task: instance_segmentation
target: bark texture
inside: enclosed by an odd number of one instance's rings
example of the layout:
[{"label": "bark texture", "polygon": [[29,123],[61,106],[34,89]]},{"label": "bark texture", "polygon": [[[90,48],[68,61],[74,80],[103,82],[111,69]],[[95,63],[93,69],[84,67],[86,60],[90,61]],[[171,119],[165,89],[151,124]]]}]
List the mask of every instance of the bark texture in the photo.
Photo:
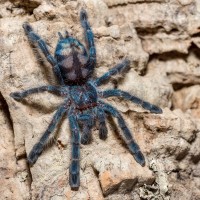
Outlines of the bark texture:
[{"label": "bark texture", "polygon": [[[0,184],[0,199],[18,200],[39,199],[44,200],[48,199],[57,200],[67,199],[118,200],[124,199],[131,200],[147,199],[196,200],[200,199],[200,74],[200,0],[80,0],[76,1],[62,0],[1,0],[0,5],[0,124]],[[79,20],[79,14],[82,7],[87,10],[94,35],[97,51],[97,58],[96,77],[101,75],[125,57],[131,59],[131,69],[126,75],[115,78],[104,87],[107,88],[117,87],[163,108],[163,114],[159,115],[151,114],[129,102],[118,98],[109,98],[108,102],[117,107],[122,113],[135,138],[145,155],[147,164],[142,168],[134,159],[122,141],[117,123],[111,118],[108,123],[109,133],[106,141],[101,141],[98,137],[98,129],[93,129],[93,143],[81,147],[81,186],[78,192],[71,191],[68,180],[70,157],[70,133],[67,119],[64,119],[55,132],[56,136],[51,145],[39,158],[33,168],[27,165],[26,158],[31,149],[46,129],[58,105],[62,102],[62,98],[46,93],[28,96],[24,102],[16,102],[9,95],[10,93],[34,87],[56,83],[50,66],[39,52],[35,52],[31,47],[21,25],[26,21],[30,22],[34,29],[47,43],[53,55],[58,39],[57,31],[63,32],[67,29],[70,34],[84,42],[83,32]]]}]

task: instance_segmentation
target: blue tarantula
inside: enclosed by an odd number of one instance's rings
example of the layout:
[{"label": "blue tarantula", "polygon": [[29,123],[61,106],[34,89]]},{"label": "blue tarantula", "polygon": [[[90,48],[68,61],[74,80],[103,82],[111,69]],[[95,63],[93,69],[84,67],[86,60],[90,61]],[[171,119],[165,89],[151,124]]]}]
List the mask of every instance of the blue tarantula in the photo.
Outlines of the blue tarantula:
[{"label": "blue tarantula", "polygon": [[[143,166],[145,165],[145,159],[126,124],[122,116],[116,108],[105,102],[101,99],[113,96],[122,97],[133,102],[141,106],[152,113],[160,114],[162,112],[161,108],[149,103],[118,89],[112,89],[101,91],[96,88],[103,84],[113,76],[129,68],[130,62],[126,59],[117,65],[102,76],[96,79],[91,79],[96,63],[96,52],[93,33],[90,27],[86,11],[82,9],[80,13],[80,20],[85,34],[88,50],[80,43],[80,41],[70,36],[66,32],[64,37],[59,31],[59,40],[55,52],[55,58],[51,55],[44,40],[34,32],[30,24],[24,23],[23,27],[31,42],[35,42],[39,47],[48,61],[52,66],[56,77],[59,82],[60,86],[53,86],[51,85],[34,88],[20,92],[11,93],[11,97],[19,101],[31,94],[47,91],[64,97],[64,102],[58,108],[45,132],[38,142],[33,147],[28,156],[28,162],[32,165],[35,163],[42,152],[50,136],[64,115],[68,116],[71,133],[71,163],[69,169],[69,183],[72,190],[78,190],[80,183],[80,163],[79,159],[80,155],[80,144],[88,144],[91,140],[91,130],[97,119],[99,126],[99,138],[103,140],[107,139],[106,113],[116,118],[121,129],[126,143],[130,151],[138,163]],[[80,126],[82,130],[82,134],[81,135]]]}]

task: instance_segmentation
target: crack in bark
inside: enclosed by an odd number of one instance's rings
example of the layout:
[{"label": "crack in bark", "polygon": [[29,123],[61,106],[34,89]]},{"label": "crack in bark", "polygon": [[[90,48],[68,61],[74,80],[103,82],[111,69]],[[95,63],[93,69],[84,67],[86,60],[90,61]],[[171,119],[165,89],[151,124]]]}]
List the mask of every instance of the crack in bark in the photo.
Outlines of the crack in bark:
[{"label": "crack in bark", "polygon": [[166,3],[164,0],[164,2],[161,0],[154,0],[146,2],[145,0],[139,0],[135,2],[128,1],[128,2],[123,1],[125,2],[121,1],[123,2],[119,2],[115,4],[112,5],[108,3],[110,2],[105,2],[108,7],[111,8],[115,8],[120,6],[121,7],[126,6],[132,4],[153,4],[151,3],[165,4]]},{"label": "crack in bark", "polygon": [[[41,3],[36,1],[22,0],[18,1],[14,0],[8,0],[13,4],[13,8],[20,8],[24,9],[27,14],[32,15],[34,10],[35,9],[40,6]],[[12,11],[14,10],[10,9],[11,13],[12,13]]]},{"label": "crack in bark", "polygon": [[10,114],[8,105],[6,101],[1,92],[0,93],[0,107],[3,111],[5,113],[6,117],[7,118],[9,123],[9,127],[11,128],[13,135],[13,139],[14,137],[14,135],[13,122]]},{"label": "crack in bark", "polygon": [[[7,104],[6,100],[3,95],[1,91],[0,94],[0,109],[3,110],[8,121],[8,124],[11,130],[12,134],[12,139],[13,137],[12,144],[15,148],[15,142],[14,137],[15,139],[14,131],[14,127],[12,117],[10,112],[9,109],[8,102]],[[26,167],[26,171],[28,174],[28,182],[27,180],[29,191],[31,191],[32,177],[32,176],[29,165],[27,163]],[[16,156],[16,152],[14,147],[14,151],[16,160],[16,164],[17,166],[17,161],[21,160],[22,159],[26,159],[27,157],[27,155],[25,154],[19,157]],[[29,193],[31,197],[31,192],[29,192]]]}]

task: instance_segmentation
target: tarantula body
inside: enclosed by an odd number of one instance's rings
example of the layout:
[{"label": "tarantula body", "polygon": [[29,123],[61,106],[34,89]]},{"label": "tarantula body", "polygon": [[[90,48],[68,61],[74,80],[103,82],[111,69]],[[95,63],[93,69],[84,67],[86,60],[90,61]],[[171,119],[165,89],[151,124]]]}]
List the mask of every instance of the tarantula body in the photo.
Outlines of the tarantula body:
[{"label": "tarantula body", "polygon": [[59,35],[59,40],[55,52],[54,58],[50,53],[45,42],[36,34],[28,23],[24,23],[23,27],[31,42],[37,43],[39,47],[53,68],[54,74],[59,82],[59,86],[48,85],[19,92],[10,93],[15,100],[20,100],[31,94],[46,91],[62,96],[64,98],[64,102],[58,108],[45,132],[39,140],[33,147],[28,156],[28,161],[31,165],[35,163],[42,152],[50,136],[53,132],[63,116],[68,116],[71,133],[71,162],[69,170],[69,182],[72,190],[78,190],[80,183],[80,165],[79,161],[80,153],[80,143],[87,144],[91,142],[91,130],[95,124],[95,121],[98,121],[99,127],[99,135],[100,139],[104,140],[107,138],[106,115],[111,115],[117,119],[119,126],[122,131],[124,139],[130,151],[138,163],[143,166],[145,165],[145,161],[144,157],[119,111],[111,105],[103,101],[102,98],[107,98],[112,96],[121,97],[139,105],[153,113],[159,114],[163,112],[159,107],[142,100],[124,91],[117,89],[111,89],[102,91],[97,87],[110,80],[111,77],[129,68],[130,62],[126,59],[103,75],[96,79],[91,79],[96,62],[96,52],[94,44],[94,37],[88,21],[86,11],[82,9],[80,15],[80,19],[85,33],[88,50],[76,39],[69,36],[67,32],[64,37],[60,32]]}]

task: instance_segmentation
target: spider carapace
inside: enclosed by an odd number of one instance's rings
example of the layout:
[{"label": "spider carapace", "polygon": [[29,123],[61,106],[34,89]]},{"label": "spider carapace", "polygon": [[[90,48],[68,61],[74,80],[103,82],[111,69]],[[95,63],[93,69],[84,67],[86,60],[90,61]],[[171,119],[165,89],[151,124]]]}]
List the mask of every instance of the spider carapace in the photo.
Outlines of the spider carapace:
[{"label": "spider carapace", "polygon": [[31,165],[35,163],[42,152],[50,137],[58,124],[64,116],[68,116],[71,133],[71,163],[69,169],[69,182],[71,189],[78,190],[80,183],[80,144],[88,144],[91,140],[91,131],[96,121],[98,122],[99,134],[100,139],[104,140],[107,138],[106,115],[110,115],[116,118],[122,132],[123,138],[133,156],[138,163],[143,166],[145,165],[145,161],[144,157],[119,111],[111,105],[103,101],[104,98],[107,98],[112,96],[121,97],[141,106],[152,113],[158,114],[162,113],[162,109],[124,91],[116,89],[101,90],[97,88],[111,79],[112,76],[122,72],[129,68],[130,63],[129,59],[125,59],[99,78],[92,78],[93,73],[96,62],[96,51],[94,43],[94,37],[88,21],[87,13],[83,8],[80,13],[80,20],[85,33],[87,49],[82,45],[80,41],[70,36],[66,30],[64,37],[59,31],[59,40],[56,48],[54,57],[51,55],[45,42],[39,35],[35,33],[30,24],[26,22],[23,26],[25,31],[28,36],[29,40],[37,45],[51,65],[54,73],[60,85],[56,86],[50,85],[33,88],[20,92],[11,93],[11,97],[19,101],[31,94],[47,91],[63,97],[64,101],[58,108],[53,117],[53,118],[45,132],[39,140],[33,147],[28,156],[28,161]]}]

